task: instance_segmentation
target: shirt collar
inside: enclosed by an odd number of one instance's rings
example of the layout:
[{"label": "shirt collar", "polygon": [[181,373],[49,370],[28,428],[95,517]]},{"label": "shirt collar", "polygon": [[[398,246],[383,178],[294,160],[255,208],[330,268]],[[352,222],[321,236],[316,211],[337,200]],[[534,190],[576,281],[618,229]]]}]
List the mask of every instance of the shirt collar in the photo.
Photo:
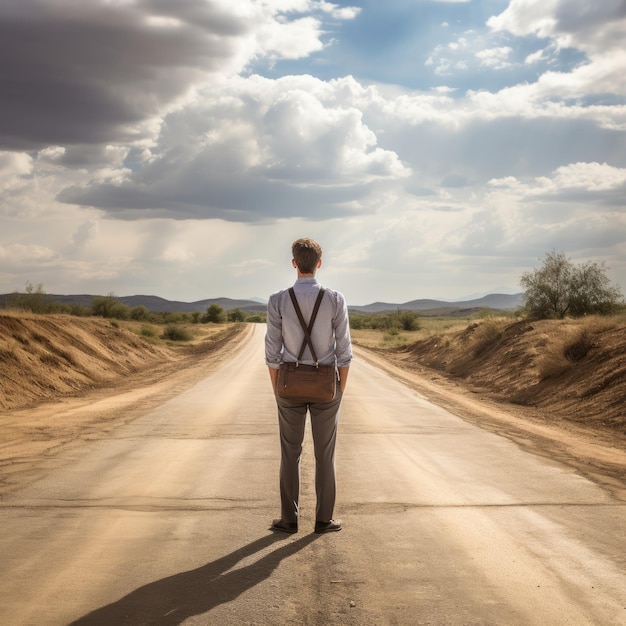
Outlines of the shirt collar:
[{"label": "shirt collar", "polygon": [[318,284],[318,281],[316,277],[303,277],[297,279],[295,284],[309,284],[313,285]]}]

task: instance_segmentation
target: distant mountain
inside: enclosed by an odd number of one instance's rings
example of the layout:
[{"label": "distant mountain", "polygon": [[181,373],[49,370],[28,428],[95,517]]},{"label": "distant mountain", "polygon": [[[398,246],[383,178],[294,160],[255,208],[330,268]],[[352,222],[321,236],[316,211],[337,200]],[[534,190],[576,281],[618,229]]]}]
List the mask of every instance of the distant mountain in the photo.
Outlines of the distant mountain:
[{"label": "distant mountain", "polygon": [[215,304],[227,311],[234,309],[239,309],[246,312],[265,312],[266,308],[266,304],[257,302],[252,300],[238,300],[226,298],[218,298],[201,300],[189,303],[177,301],[170,301],[159,297],[153,296],[138,295],[117,298],[123,303],[132,308],[138,306],[143,306],[153,312],[192,312],[196,311],[205,312],[208,307]]},{"label": "distant mountain", "polygon": [[[431,315],[438,314],[448,314],[452,312],[461,312],[484,308],[496,310],[514,310],[523,305],[523,293],[516,294],[492,294],[473,300],[451,302],[428,299],[415,300],[401,304],[378,302],[363,306],[350,306],[350,311],[365,313],[376,313],[401,310],[406,311],[427,312]],[[116,297],[119,301],[130,307],[143,306],[151,312],[190,312],[199,311],[203,313],[214,303],[226,311],[237,309],[250,313],[264,313],[267,306],[266,302],[259,299],[240,300],[227,298],[215,298],[191,302],[171,301],[156,296],[144,295]],[[67,295],[45,294],[49,300],[73,306],[91,307],[94,295]],[[0,306],[4,305],[6,300],[11,294],[0,295]]]},{"label": "distant mountain", "polygon": [[[265,313],[267,304],[253,300],[238,300],[226,298],[217,298],[191,302],[172,301],[155,296],[142,295],[116,297],[116,299],[131,308],[143,306],[150,311],[158,313],[163,312],[193,312],[198,311],[204,313],[211,304],[216,304],[226,310],[239,309],[248,313]],[[45,294],[48,300],[72,306],[91,307],[94,295],[81,294],[74,295]],[[4,305],[7,299],[11,294],[0,295],[0,306]]]},{"label": "distant mountain", "polygon": [[401,304],[378,302],[364,306],[351,306],[350,310],[363,313],[374,313],[399,310],[440,312],[444,314],[450,311],[465,311],[484,308],[499,310],[515,310],[523,305],[523,293],[516,294],[491,294],[477,299],[464,301],[456,301],[452,302],[428,299],[415,300]]}]

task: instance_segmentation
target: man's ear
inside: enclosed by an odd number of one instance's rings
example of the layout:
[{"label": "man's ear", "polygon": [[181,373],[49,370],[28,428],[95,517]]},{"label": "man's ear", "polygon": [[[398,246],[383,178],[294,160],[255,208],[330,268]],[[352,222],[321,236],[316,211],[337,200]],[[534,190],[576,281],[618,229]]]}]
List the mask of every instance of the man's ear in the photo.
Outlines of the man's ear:
[{"label": "man's ear", "polygon": [[321,268],[322,264],[322,258],[320,258],[317,264],[316,268],[319,269]]},{"label": "man's ear", "polygon": [[292,259],[292,265],[296,270],[297,268],[297,264],[295,260],[296,259]]}]

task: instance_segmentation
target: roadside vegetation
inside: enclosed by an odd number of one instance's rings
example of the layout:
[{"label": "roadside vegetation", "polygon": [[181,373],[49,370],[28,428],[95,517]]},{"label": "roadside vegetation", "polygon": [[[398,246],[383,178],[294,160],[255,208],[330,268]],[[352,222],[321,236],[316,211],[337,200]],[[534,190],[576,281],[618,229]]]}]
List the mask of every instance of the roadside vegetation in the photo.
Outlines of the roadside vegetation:
[{"label": "roadside vegetation", "polygon": [[382,314],[373,314],[366,316],[360,316],[357,325],[353,324],[354,316],[350,315],[351,332],[354,342],[364,347],[377,348],[395,348],[405,346],[419,340],[435,335],[453,334],[466,328],[472,324],[481,323],[490,328],[495,324],[506,324],[514,322],[522,317],[522,312],[512,312],[494,311],[489,309],[467,310],[461,314],[441,315],[422,315],[417,317],[417,322],[414,327],[407,329],[397,324],[381,324],[377,318]]},{"label": "roadside vegetation", "polygon": [[[382,347],[393,348],[406,345],[435,334],[453,334],[465,328],[472,329],[476,342],[475,355],[500,337],[506,325],[522,319],[554,319],[563,320],[591,315],[613,316],[625,310],[623,296],[615,285],[611,284],[604,264],[589,262],[576,265],[562,252],[552,251],[546,255],[540,267],[521,276],[520,283],[524,290],[524,308],[514,312],[495,311],[487,309],[452,312],[448,315],[430,315],[402,309],[373,314],[350,312],[350,325],[355,341],[366,347]],[[267,317],[262,313],[248,313],[239,309],[225,310],[217,304],[211,304],[205,311],[160,313],[150,311],[144,306],[129,307],[112,294],[92,297],[91,307],[69,305],[57,302],[45,293],[42,283],[35,286],[27,282],[25,292],[11,294],[4,303],[5,309],[42,314],[64,314],[82,317],[99,317],[111,320],[113,325],[123,322],[136,333],[153,342],[193,342],[195,338],[207,334],[198,330],[205,325],[220,325],[236,323],[265,323]]]},{"label": "roadside vegetation", "polygon": [[[590,343],[594,328],[608,324],[618,323],[626,317],[624,298],[618,287],[610,283],[605,265],[589,262],[576,265],[562,252],[552,251],[545,256],[541,267],[531,272],[524,273],[519,281],[524,290],[524,307],[514,312],[494,311],[489,309],[460,311],[448,316],[430,316],[407,311],[370,315],[350,315],[352,333],[355,341],[364,347],[395,348],[409,345],[414,342],[435,335],[444,337],[443,342],[450,342],[455,334],[465,329],[472,331],[473,341],[472,353],[475,357],[500,338],[508,325],[521,320],[563,320],[563,327],[570,327],[566,321],[594,316],[588,323],[589,328],[574,342],[579,348],[565,346],[561,349],[551,349],[552,357],[546,355],[545,371],[551,370],[548,361],[572,361],[573,355],[584,351],[584,346]],[[554,350],[567,352],[568,356],[561,354],[554,356]],[[605,318],[602,325],[596,321]]]},{"label": "roadside vegetation", "polygon": [[195,328],[204,325],[221,325],[240,322],[265,323],[265,314],[249,314],[239,309],[226,311],[218,305],[212,303],[206,311],[182,312],[152,312],[143,306],[129,307],[112,294],[105,296],[93,296],[91,307],[73,306],[55,301],[45,293],[42,284],[35,286],[27,282],[24,293],[16,292],[8,297],[4,308],[9,311],[34,313],[43,315],[62,314],[80,317],[98,317],[111,320],[113,327],[119,327],[121,323],[146,339],[156,342],[161,339],[171,342],[192,342],[194,338],[213,334]]},{"label": "roadside vegetation", "polygon": [[615,313],[624,305],[624,299],[618,287],[612,284],[607,274],[607,267],[602,263],[590,262],[575,264],[562,252],[551,251],[546,256],[541,267],[531,272],[524,273],[519,281],[524,290],[525,308],[528,315],[536,319],[563,319],[567,317],[580,317],[592,314],[606,315]]}]

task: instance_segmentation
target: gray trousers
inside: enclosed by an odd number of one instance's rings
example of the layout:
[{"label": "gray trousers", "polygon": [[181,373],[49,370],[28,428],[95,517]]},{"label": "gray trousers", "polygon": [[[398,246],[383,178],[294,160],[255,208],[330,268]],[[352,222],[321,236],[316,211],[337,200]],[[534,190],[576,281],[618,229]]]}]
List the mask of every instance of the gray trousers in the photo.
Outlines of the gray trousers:
[{"label": "gray trousers", "polygon": [[316,466],[315,473],[316,503],[316,521],[330,521],[333,516],[336,494],[335,463],[335,450],[339,410],[343,394],[338,387],[335,399],[324,403],[299,403],[277,398],[281,452],[280,478],[281,518],[284,522],[298,522],[299,509],[300,467],[305,429],[307,410],[310,414]]}]

